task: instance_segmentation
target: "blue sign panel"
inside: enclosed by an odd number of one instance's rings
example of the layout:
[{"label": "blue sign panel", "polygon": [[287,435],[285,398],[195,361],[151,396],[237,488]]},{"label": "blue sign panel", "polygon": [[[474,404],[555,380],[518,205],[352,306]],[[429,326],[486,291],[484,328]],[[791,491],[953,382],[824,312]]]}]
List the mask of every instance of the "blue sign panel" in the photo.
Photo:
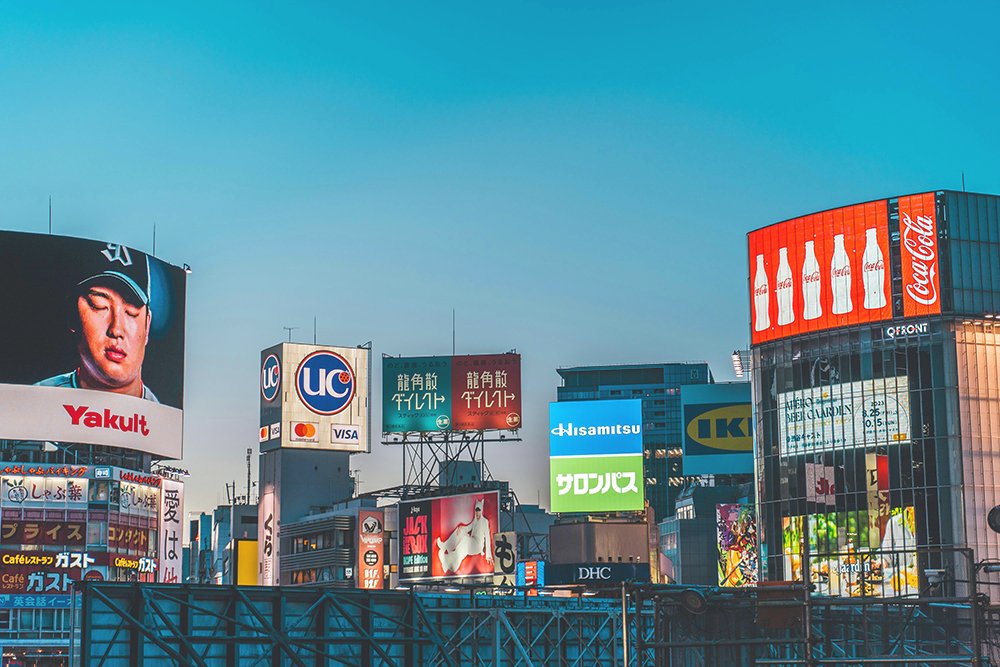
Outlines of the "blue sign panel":
[{"label": "blue sign panel", "polygon": [[642,453],[642,401],[638,399],[623,400],[609,400],[554,402],[550,404],[550,456],[586,456]]}]

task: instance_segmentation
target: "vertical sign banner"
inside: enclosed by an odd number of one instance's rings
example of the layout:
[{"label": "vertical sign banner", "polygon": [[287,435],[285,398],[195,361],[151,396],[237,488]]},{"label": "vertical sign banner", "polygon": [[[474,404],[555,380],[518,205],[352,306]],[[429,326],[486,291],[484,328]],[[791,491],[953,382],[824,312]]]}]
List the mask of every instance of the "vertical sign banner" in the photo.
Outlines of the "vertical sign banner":
[{"label": "vertical sign banner", "polygon": [[383,588],[384,538],[384,514],[382,510],[359,510],[358,521],[358,587],[367,590],[378,590]]},{"label": "vertical sign banner", "polygon": [[507,531],[494,534],[494,585],[512,587],[516,585],[517,558],[517,533],[512,531]]},{"label": "vertical sign banner", "polygon": [[270,451],[278,447],[355,452],[366,452],[370,450],[368,418],[369,414],[369,349],[285,343],[261,352],[260,387],[260,442],[262,451]]},{"label": "vertical sign banner", "polygon": [[398,516],[399,550],[398,573],[400,582],[411,580],[428,578],[431,572],[430,559],[431,501],[423,500],[414,502],[400,502]]},{"label": "vertical sign banner", "polygon": [[937,233],[935,193],[925,193],[899,198],[900,253],[903,284],[904,317],[931,315],[941,313],[939,262],[940,253]]},{"label": "vertical sign banner", "polygon": [[448,357],[383,358],[383,433],[496,430],[518,430],[521,425],[521,384],[520,355],[514,352],[496,355],[467,355]]},{"label": "vertical sign banner", "polygon": [[552,512],[641,511],[644,507],[644,490],[641,399],[550,402],[550,502]]},{"label": "vertical sign banner", "polygon": [[759,549],[756,522],[753,506],[737,504],[718,504],[716,508],[717,534],[719,551],[718,568],[718,586],[729,587],[756,586],[758,581],[758,557]]},{"label": "vertical sign banner", "polygon": [[277,585],[278,574],[277,510],[276,493],[273,486],[264,490],[260,497],[259,507],[258,542],[260,569],[260,585],[267,586]]},{"label": "vertical sign banner", "polygon": [[748,233],[752,344],[756,345],[773,339],[847,325],[892,319],[889,264],[888,207],[886,199],[817,213],[782,222]]},{"label": "vertical sign banner", "polygon": [[163,478],[161,487],[162,495],[160,513],[160,565],[158,581],[162,583],[182,583],[183,537],[183,485],[181,481]]}]

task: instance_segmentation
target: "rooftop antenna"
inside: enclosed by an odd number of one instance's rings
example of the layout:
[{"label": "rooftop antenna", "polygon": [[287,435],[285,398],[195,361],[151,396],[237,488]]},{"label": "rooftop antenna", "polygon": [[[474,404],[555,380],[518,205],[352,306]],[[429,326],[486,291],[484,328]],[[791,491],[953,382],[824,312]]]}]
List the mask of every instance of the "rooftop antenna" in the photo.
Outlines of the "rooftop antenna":
[{"label": "rooftop antenna", "polygon": [[291,341],[292,330],[296,330],[300,327],[294,327],[284,326],[283,329],[285,329],[288,333],[288,342],[292,342]]},{"label": "rooftop antenna", "polygon": [[247,453],[246,457],[247,467],[247,490],[246,503],[247,505],[251,504],[251,461],[253,449],[248,447],[246,451]]},{"label": "rooftop antenna", "polygon": [[966,190],[965,182],[965,178],[964,171],[962,171],[962,191],[965,192]]},{"label": "rooftop antenna", "polygon": [[48,202],[48,232],[50,236],[52,233],[52,199],[49,195]]},{"label": "rooftop antenna", "polygon": [[454,308],[453,309],[452,335],[453,351],[452,356],[455,356],[456,352],[456,312]]},{"label": "rooftop antenna", "polygon": [[313,342],[315,346],[317,343],[317,318],[314,314],[314,338]]},{"label": "rooftop antenna", "polygon": [[152,254],[155,258],[156,254],[156,224],[154,221],[152,232]]}]

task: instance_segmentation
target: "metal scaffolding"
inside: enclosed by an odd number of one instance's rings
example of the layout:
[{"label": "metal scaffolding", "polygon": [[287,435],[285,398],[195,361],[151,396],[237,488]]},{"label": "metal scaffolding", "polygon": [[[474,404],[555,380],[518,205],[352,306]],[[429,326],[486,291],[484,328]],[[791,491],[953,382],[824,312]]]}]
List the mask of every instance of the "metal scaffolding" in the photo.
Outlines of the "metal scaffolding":
[{"label": "metal scaffolding", "polygon": [[82,582],[79,586],[72,650],[77,665],[109,664],[244,667],[271,665],[377,667],[698,667],[757,665],[777,667],[870,665],[980,667],[999,666],[1000,612],[972,587],[969,595],[950,592],[911,598],[839,598],[810,596],[802,584],[730,589],[653,585],[626,585],[587,597],[581,589],[560,591],[569,597],[511,595],[445,594],[408,591],[382,591]]}]

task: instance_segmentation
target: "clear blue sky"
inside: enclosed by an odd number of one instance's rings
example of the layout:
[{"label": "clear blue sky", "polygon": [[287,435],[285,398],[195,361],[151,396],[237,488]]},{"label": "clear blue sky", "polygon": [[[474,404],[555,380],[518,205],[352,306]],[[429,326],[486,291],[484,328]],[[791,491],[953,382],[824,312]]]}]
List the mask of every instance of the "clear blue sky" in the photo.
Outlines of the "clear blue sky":
[{"label": "clear blue sky", "polygon": [[[1000,193],[1000,11],[995,3],[884,2],[831,5],[738,3],[564,2],[478,3],[161,3],[157,5],[24,3],[0,5],[0,228],[45,232],[51,194],[56,233],[120,241],[149,251],[155,221],[159,257],[195,268],[189,282],[185,466],[190,468],[187,510],[207,509],[224,499],[223,479],[242,479],[245,447],[256,447],[258,350],[284,338],[283,326],[301,326],[295,337],[308,341],[316,314],[321,342],[351,345],[373,340],[377,354],[441,354],[451,350],[451,309],[458,311],[458,353],[519,351],[524,355],[525,443],[487,449],[494,475],[510,479],[523,502],[547,497],[547,401],[554,400],[558,366],[703,359],[711,363],[718,379],[731,379],[728,353],[747,341],[745,231],[795,215],[872,198],[960,185],[963,170],[969,190]],[[373,456],[355,458],[366,491],[400,482],[401,452],[375,444]]]}]

